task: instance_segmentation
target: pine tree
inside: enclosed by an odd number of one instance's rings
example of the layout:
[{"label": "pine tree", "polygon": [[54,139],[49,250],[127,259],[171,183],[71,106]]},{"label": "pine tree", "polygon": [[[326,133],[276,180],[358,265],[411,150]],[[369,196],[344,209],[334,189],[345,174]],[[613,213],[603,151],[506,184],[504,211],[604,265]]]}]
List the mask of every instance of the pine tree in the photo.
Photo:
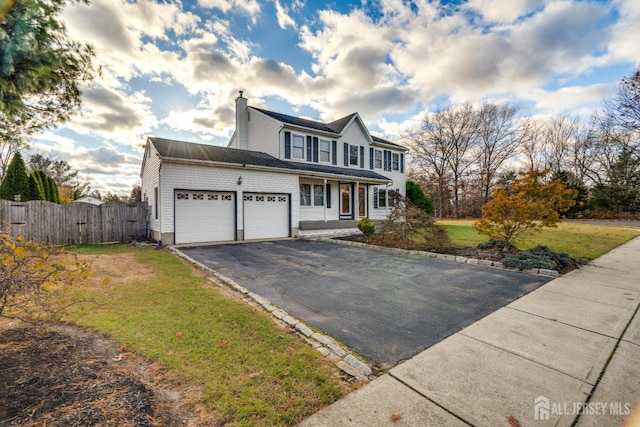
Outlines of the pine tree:
[{"label": "pine tree", "polygon": [[410,180],[406,180],[406,192],[407,196],[416,206],[425,211],[428,215],[433,216],[434,214],[434,208],[432,200],[425,194],[419,184]]},{"label": "pine tree", "polygon": [[33,173],[29,174],[30,190],[30,200],[44,200],[44,190],[37,174]]},{"label": "pine tree", "polygon": [[13,200],[15,195],[19,195],[22,201],[26,201],[30,200],[31,192],[31,188],[25,164],[20,153],[16,152],[9,165],[6,173],[0,185],[0,199]]}]

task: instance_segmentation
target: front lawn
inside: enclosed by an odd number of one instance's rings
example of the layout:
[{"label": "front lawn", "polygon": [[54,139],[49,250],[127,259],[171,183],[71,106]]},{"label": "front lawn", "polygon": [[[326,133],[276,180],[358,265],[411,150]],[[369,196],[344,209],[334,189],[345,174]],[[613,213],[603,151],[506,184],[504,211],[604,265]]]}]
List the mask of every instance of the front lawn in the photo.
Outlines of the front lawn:
[{"label": "front lawn", "polygon": [[[565,252],[575,258],[581,258],[592,260],[604,254],[614,248],[640,235],[640,229],[611,226],[601,226],[563,222],[556,228],[547,228],[538,233],[534,233],[527,238],[516,241],[517,248],[525,250],[540,245],[545,245],[554,251]],[[475,247],[479,243],[486,242],[489,237],[477,233],[472,225],[475,220],[437,220],[437,224],[444,226],[447,231],[454,246]]]},{"label": "front lawn", "polygon": [[156,251],[151,248],[135,248],[125,245],[87,246],[76,248],[78,254],[98,256],[94,264],[94,277],[90,286],[79,291],[86,297],[95,299],[96,304],[86,304],[74,309],[68,320],[109,335],[132,351],[162,364],[180,375],[201,392],[202,401],[209,412],[214,425],[292,425],[343,396],[352,385],[342,381],[334,365],[288,329],[279,326],[266,314],[209,283],[202,274],[166,251]]}]

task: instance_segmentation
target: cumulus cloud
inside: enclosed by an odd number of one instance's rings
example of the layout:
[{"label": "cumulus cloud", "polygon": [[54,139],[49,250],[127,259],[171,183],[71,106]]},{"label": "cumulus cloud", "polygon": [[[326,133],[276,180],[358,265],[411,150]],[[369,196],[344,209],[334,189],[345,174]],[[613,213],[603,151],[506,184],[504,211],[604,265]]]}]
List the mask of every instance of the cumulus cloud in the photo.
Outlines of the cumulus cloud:
[{"label": "cumulus cloud", "polygon": [[285,29],[290,26],[294,29],[298,28],[295,22],[294,19],[289,16],[289,9],[281,4],[279,0],[275,0],[276,15],[278,24],[280,28]]},{"label": "cumulus cloud", "polygon": [[[120,89],[115,89],[104,86],[94,85],[83,90],[82,94],[83,104],[83,112],[75,117],[65,126],[80,134],[93,134],[112,139],[124,145],[131,143],[131,136],[141,137],[157,125],[157,120],[150,108],[151,99],[142,92],[127,93]],[[130,135],[124,141],[121,137],[124,133]]]},{"label": "cumulus cloud", "polygon": [[254,0],[198,0],[198,5],[204,8],[215,8],[220,10],[225,13],[228,13],[232,11],[240,11],[248,14],[252,19],[255,22],[260,11],[260,5],[258,1]]},{"label": "cumulus cloud", "polygon": [[[64,10],[71,37],[94,45],[97,64],[102,66],[103,76],[83,92],[83,114],[66,125],[81,135],[98,135],[114,146],[139,144],[144,135],[166,128],[218,139],[230,136],[234,128],[233,101],[239,89],[244,89],[252,105],[260,106],[264,99],[277,98],[302,111],[318,111],[318,119],[331,121],[356,111],[388,136],[397,134],[415,118],[397,122],[385,120],[387,116],[428,108],[436,103],[492,100],[497,99],[534,104],[534,113],[545,113],[552,109],[584,108],[606,95],[611,85],[606,82],[581,87],[577,78],[613,64],[636,64],[640,56],[639,33],[640,5],[636,0],[594,1],[528,0],[472,0],[460,3],[390,0],[367,2],[346,12],[328,9],[306,14],[310,7],[301,0],[273,0],[265,3],[254,0],[200,0],[188,9],[179,0],[157,1],[94,0],[90,5],[75,2]],[[278,25],[272,31],[296,31],[300,43],[280,49],[303,50],[311,59],[310,63],[288,62],[285,54],[268,54],[270,37],[252,38],[252,30],[262,14],[274,14]],[[158,86],[187,88],[190,98],[186,104],[176,99],[157,114],[155,94],[142,90],[139,81],[152,82]],[[565,89],[550,89],[566,84]]]},{"label": "cumulus cloud", "polygon": [[596,84],[588,86],[569,86],[553,91],[538,89],[531,91],[529,98],[536,102],[536,110],[543,114],[552,114],[555,112],[566,110],[575,110],[581,108],[592,108],[601,103],[603,99],[611,95],[615,90],[617,85],[613,83],[611,84]]}]

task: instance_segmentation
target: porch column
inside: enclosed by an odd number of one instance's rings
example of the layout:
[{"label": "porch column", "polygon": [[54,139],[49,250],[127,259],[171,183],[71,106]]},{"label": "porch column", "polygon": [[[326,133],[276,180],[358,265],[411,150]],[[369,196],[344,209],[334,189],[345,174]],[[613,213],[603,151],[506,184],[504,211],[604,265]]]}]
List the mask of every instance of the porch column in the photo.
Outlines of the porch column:
[{"label": "porch column", "polygon": [[324,217],[324,221],[326,224],[327,220],[327,203],[329,195],[327,193],[327,180],[325,177],[323,185],[324,203],[323,202]]},{"label": "porch column", "polygon": [[387,183],[386,185],[385,198],[385,202],[386,200],[385,207],[386,215],[388,218],[389,214],[389,199],[388,194],[389,196],[389,190],[391,183]]}]

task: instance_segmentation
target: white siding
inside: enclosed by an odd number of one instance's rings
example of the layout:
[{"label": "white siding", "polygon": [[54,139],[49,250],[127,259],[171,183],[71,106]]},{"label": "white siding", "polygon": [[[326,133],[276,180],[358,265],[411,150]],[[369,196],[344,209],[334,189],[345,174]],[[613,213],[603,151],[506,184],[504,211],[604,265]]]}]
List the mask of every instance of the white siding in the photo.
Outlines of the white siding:
[{"label": "white siding", "polygon": [[[358,120],[355,120],[346,128],[338,141],[338,147],[337,166],[344,167],[344,143],[364,147],[364,153],[365,161],[364,163],[365,169],[369,169],[369,143],[358,122]],[[359,163],[357,166],[352,165],[348,166],[351,168],[360,169]]]},{"label": "white siding", "polygon": [[141,185],[143,195],[146,195],[146,199],[148,203],[150,216],[150,230],[160,233],[160,217],[162,212],[156,212],[156,201],[154,195],[155,194],[154,189],[159,187],[159,169],[160,161],[157,155],[157,151],[151,142],[147,142],[147,146],[144,153],[143,168],[141,172]]},{"label": "white siding", "polygon": [[[298,210],[294,208],[299,206],[298,180],[297,175],[267,172],[196,165],[187,165],[171,163],[164,163],[162,167],[161,186],[162,192],[161,196],[162,226],[162,233],[174,233],[174,189],[221,191],[231,191],[236,192],[236,197],[238,221],[237,225],[239,230],[245,229],[242,222],[243,214],[243,192],[290,193],[292,206],[292,227],[298,228]],[[238,186],[238,179],[242,175],[242,184]]]},{"label": "white siding", "polygon": [[[300,206],[298,200],[298,206],[293,208],[299,209],[300,221],[325,221],[325,206]],[[327,181],[331,186],[331,193],[330,197],[331,201],[331,208],[326,209],[326,218],[328,221],[333,220],[339,220],[339,190],[337,181]],[[300,178],[300,184],[323,185],[326,192],[326,185],[324,184],[324,180],[316,180]],[[327,196],[325,193],[325,202]]]},{"label": "white siding", "polygon": [[248,149],[254,151],[264,152],[280,159],[280,133],[281,123],[276,120],[261,113],[253,109],[249,109],[248,134]]}]

